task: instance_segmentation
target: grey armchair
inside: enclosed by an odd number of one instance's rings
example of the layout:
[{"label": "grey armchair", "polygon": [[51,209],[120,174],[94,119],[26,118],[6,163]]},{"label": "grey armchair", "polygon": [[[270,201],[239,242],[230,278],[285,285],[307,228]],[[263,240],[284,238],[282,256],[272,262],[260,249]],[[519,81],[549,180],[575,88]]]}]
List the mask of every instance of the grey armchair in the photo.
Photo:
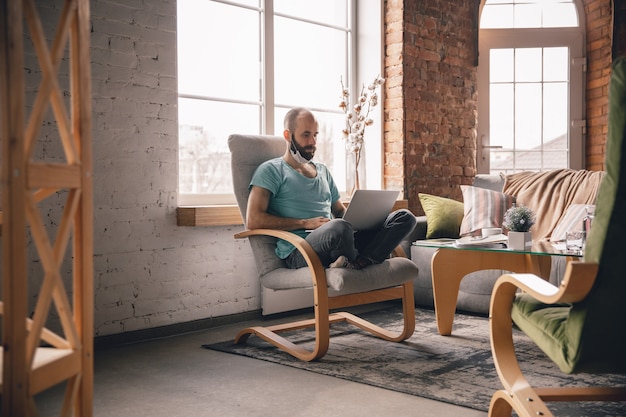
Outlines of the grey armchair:
[{"label": "grey armchair", "polygon": [[[251,335],[255,335],[303,361],[312,361],[320,358],[328,351],[330,335],[330,324],[345,321],[386,340],[398,342],[406,339],[413,334],[415,323],[413,280],[418,272],[416,265],[404,256],[404,251],[398,246],[395,256],[378,265],[373,265],[361,270],[338,268],[324,269],[317,255],[305,240],[290,232],[266,229],[245,230],[236,234],[235,238],[248,238],[250,243],[257,267],[260,285],[277,291],[301,288],[312,288],[314,300],[314,318],[273,326],[256,326],[242,329],[235,339],[235,343],[245,343]],[[234,190],[245,225],[250,180],[258,165],[269,159],[280,156],[284,153],[286,144],[283,138],[268,136],[240,135],[230,135],[228,142],[231,153]],[[396,299],[402,300],[404,319],[403,329],[400,333],[391,332],[348,312],[330,312],[337,309]],[[306,268],[288,269],[274,251],[276,239],[284,239],[291,243],[302,253],[308,264]],[[312,326],[315,330],[315,347],[310,351],[290,341],[278,333]]]}]

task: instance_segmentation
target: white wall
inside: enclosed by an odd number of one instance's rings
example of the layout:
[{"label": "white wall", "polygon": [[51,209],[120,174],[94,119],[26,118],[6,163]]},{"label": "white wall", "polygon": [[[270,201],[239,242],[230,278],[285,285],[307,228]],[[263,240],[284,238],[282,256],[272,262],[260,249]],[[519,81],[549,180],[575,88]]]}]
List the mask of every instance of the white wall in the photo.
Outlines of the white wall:
[{"label": "white wall", "polygon": [[[100,336],[250,311],[260,308],[260,295],[254,262],[247,241],[236,241],[232,235],[243,226],[205,228],[176,227],[178,158],[177,153],[176,0],[129,0],[121,1],[91,0],[92,30],[91,43],[93,116],[94,224],[95,335]],[[38,0],[37,5],[49,39],[54,30],[63,0]],[[38,150],[39,156],[58,158],[61,152],[52,127]],[[39,67],[31,53],[26,58],[30,101],[34,98]],[[53,232],[56,225],[54,219],[60,212],[63,199],[53,197],[45,202],[44,209],[48,211],[49,227]],[[34,258],[31,263],[31,303],[34,303],[37,281],[41,274],[39,262]],[[60,71],[61,84],[67,84],[67,66],[64,62]],[[48,123],[54,123],[53,114],[48,112]],[[69,273],[66,269],[63,276],[69,284]]]}]

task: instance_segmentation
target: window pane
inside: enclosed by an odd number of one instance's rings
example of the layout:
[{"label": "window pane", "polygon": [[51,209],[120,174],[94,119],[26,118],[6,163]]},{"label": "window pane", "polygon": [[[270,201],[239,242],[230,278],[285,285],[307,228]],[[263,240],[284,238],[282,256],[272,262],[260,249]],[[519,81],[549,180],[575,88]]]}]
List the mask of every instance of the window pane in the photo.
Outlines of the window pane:
[{"label": "window pane", "polygon": [[568,81],[569,77],[569,69],[568,48],[564,47],[555,47],[551,48],[544,48],[544,81]]},{"label": "window pane", "polygon": [[542,156],[540,152],[527,151],[515,152],[514,162],[516,171],[537,171],[541,170],[542,164]]},{"label": "window pane", "polygon": [[514,82],[514,68],[513,64],[514,60],[513,49],[490,49],[490,67],[489,71],[490,77],[490,82]]},{"label": "window pane", "polygon": [[543,139],[546,146],[550,142],[556,140],[561,140],[567,137],[568,123],[568,83],[546,83],[544,86],[544,135]]},{"label": "window pane", "polygon": [[520,5],[515,5],[514,14],[514,28],[540,28],[542,23],[541,19],[542,15],[542,10],[541,5],[537,4],[524,4]]},{"label": "window pane", "polygon": [[506,149],[513,149],[514,145],[514,93],[513,84],[493,84],[490,88],[490,145],[497,146],[501,146]]},{"label": "window pane", "polygon": [[516,84],[515,101],[515,144],[517,149],[532,149],[540,146],[542,137],[542,95],[540,82],[530,84]]},{"label": "window pane", "polygon": [[348,4],[347,0],[327,0],[305,1],[283,0],[274,0],[274,9],[275,13],[286,14],[291,16],[298,17],[311,21],[315,21],[332,25],[346,27],[348,23]]},{"label": "window pane", "polygon": [[284,18],[275,17],[275,96],[277,103],[292,106],[306,106],[316,108],[335,108],[341,94],[340,78],[347,67],[347,32]]},{"label": "window pane", "polygon": [[490,166],[491,172],[497,175],[501,172],[507,173],[508,172],[513,172],[514,154],[514,152],[509,151],[505,151],[491,150],[490,155]]},{"label": "window pane", "polygon": [[[259,90],[260,68],[259,13],[254,11],[213,2],[194,0],[178,1],[178,72],[179,94],[188,94],[253,101],[259,101],[260,94]],[[228,42],[219,42],[218,39],[228,39]],[[234,26],[231,22],[238,22]]]},{"label": "window pane", "polygon": [[544,0],[487,0],[482,10],[480,25],[481,28],[532,28],[565,27],[578,27],[578,17],[575,4],[570,0],[552,0],[548,1]]},{"label": "window pane", "polygon": [[514,20],[513,17],[513,5],[497,5],[492,6],[485,6],[482,11],[480,25],[481,28],[509,28],[513,27]]},{"label": "window pane", "polygon": [[[568,166],[568,154],[567,150],[560,149],[562,150],[556,151],[544,150],[543,157],[543,169],[546,170],[559,169]],[[565,140],[563,140],[563,146],[567,145]]]},{"label": "window pane", "polygon": [[544,5],[543,18],[543,27],[578,27],[578,18],[576,8],[573,3],[548,3]]},{"label": "window pane", "polygon": [[227,145],[227,137],[233,133],[247,133],[256,134],[260,133],[260,107],[256,106],[179,98],[179,193],[232,193],[232,187],[230,161],[230,155]]},{"label": "window pane", "polygon": [[542,48],[515,48],[515,80],[518,82],[532,82],[541,81],[542,77]]}]

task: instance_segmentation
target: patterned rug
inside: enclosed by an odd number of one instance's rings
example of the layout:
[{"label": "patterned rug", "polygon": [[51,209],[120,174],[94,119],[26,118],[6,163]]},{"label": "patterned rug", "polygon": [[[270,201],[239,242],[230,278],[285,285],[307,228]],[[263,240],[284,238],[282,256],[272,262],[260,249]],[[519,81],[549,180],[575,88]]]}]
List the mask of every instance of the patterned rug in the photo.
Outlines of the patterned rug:
[{"label": "patterned rug", "polygon": [[[251,336],[246,344],[237,346],[230,342],[202,346],[206,348],[245,356],[408,394],[480,410],[487,411],[492,393],[501,388],[491,355],[487,318],[460,314],[456,314],[452,336],[444,337],[437,333],[433,310],[416,309],[416,330],[412,337],[401,343],[386,342],[347,324],[337,324],[332,327],[330,347],[327,354],[318,362],[306,363],[298,360],[256,337]],[[522,369],[530,382],[536,386],[554,386],[583,385],[592,381],[596,384],[626,385],[626,376],[614,375],[601,376],[585,374],[567,375],[562,373],[552,363],[523,333],[516,331],[514,337]],[[549,407],[556,416],[626,416],[626,403],[550,403]],[[400,329],[402,324],[401,309],[393,307],[362,315],[383,327]],[[290,340],[309,347],[313,344],[313,333],[307,329],[289,333]]]}]

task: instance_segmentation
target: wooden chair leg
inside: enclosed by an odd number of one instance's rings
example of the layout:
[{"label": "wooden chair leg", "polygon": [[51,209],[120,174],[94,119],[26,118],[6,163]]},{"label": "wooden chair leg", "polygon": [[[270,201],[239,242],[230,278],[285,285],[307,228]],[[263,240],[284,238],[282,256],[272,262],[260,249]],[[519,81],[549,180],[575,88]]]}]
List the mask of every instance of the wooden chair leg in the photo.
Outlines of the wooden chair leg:
[{"label": "wooden chair leg", "polygon": [[495,392],[491,399],[488,416],[491,417],[511,417],[512,413],[512,407],[509,401],[510,398],[508,392],[501,390]]}]

